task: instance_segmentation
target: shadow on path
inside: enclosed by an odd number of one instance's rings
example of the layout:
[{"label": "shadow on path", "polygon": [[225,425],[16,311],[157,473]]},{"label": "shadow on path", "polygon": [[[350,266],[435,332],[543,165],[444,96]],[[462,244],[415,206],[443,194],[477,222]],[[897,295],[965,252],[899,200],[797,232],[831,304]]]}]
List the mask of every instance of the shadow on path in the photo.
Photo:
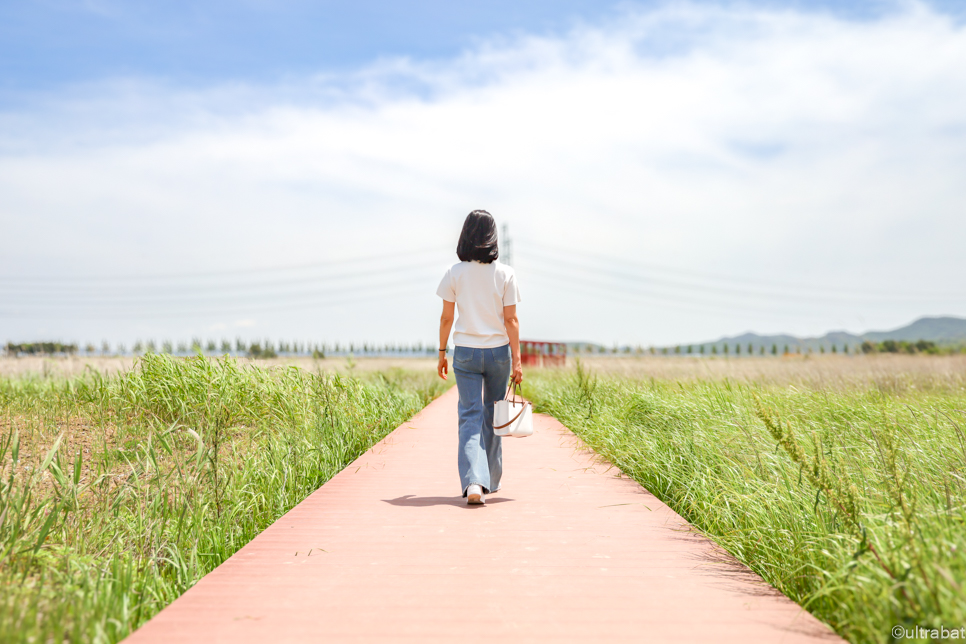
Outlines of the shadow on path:
[{"label": "shadow on path", "polygon": [[471,506],[467,506],[465,499],[461,497],[418,497],[414,495],[406,495],[393,499],[384,499],[383,502],[396,506],[417,507],[424,507],[444,505],[463,506],[472,508],[477,507],[484,507],[487,505],[512,501],[514,499],[504,498],[487,498],[485,505]]}]

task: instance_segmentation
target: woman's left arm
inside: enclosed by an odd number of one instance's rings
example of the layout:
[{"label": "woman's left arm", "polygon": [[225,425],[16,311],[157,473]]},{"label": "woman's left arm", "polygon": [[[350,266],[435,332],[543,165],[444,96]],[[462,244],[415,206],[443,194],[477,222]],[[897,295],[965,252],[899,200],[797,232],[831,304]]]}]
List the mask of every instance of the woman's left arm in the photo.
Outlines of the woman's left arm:
[{"label": "woman's left arm", "polygon": [[448,372],[448,364],[445,350],[448,344],[451,329],[455,319],[455,303],[443,299],[443,308],[440,321],[439,338],[439,348],[438,375],[446,381]]},{"label": "woman's left arm", "polygon": [[509,305],[504,307],[504,316],[505,326],[508,336],[511,350],[512,364],[512,373],[511,377],[514,383],[522,383],[523,377],[522,364],[519,340],[519,322],[516,310],[516,305]]}]

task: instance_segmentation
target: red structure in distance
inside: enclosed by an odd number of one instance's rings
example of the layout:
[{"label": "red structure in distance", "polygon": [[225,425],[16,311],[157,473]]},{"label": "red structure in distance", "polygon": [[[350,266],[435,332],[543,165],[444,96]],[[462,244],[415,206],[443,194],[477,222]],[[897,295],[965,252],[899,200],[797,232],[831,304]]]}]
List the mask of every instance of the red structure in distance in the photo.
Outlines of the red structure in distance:
[{"label": "red structure in distance", "polygon": [[566,363],[567,347],[566,343],[520,340],[521,354],[521,359],[524,366],[546,367],[550,366],[559,367],[563,367]]}]

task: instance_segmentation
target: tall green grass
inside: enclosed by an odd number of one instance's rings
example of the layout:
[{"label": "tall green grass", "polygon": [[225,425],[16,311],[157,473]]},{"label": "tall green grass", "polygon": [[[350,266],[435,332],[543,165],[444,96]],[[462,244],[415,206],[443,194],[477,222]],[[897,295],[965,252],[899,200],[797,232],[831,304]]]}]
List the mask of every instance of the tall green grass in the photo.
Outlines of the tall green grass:
[{"label": "tall green grass", "polygon": [[599,379],[580,368],[575,372],[534,372],[527,377],[527,392],[540,410],[554,415],[609,461],[643,485],[717,543],[852,642],[887,642],[893,625],[958,628],[966,624],[966,395],[960,378],[926,391],[905,386],[892,393],[873,386],[842,389],[802,389],[790,386],[723,382]]},{"label": "tall green grass", "polygon": [[422,376],[399,371],[368,375],[364,381],[294,369],[266,370],[222,360],[147,355],[131,372],[106,379],[93,371],[72,381],[37,378],[0,379],[0,642],[116,642],[152,616],[394,428],[405,421],[441,391],[430,375]]}]

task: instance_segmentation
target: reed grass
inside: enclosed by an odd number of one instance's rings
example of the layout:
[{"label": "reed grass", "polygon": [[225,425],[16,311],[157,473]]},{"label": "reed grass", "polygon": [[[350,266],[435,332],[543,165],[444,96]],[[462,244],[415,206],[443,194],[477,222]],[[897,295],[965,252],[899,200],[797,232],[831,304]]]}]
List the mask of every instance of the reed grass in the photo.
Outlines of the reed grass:
[{"label": "reed grass", "polygon": [[539,410],[555,415],[607,460],[647,488],[697,528],[851,642],[888,642],[893,625],[958,628],[966,624],[966,391],[962,372],[955,370],[946,380],[896,372],[890,380],[903,386],[881,387],[881,378],[807,387],[764,381],[638,378],[594,375],[581,366],[577,370],[529,372],[526,391]]},{"label": "reed grass", "polygon": [[423,376],[396,370],[350,378],[291,367],[270,369],[202,357],[183,359],[149,353],[130,371],[106,377],[93,370],[77,378],[23,377],[0,379],[0,642],[117,642],[135,629],[442,391],[431,373]]}]

